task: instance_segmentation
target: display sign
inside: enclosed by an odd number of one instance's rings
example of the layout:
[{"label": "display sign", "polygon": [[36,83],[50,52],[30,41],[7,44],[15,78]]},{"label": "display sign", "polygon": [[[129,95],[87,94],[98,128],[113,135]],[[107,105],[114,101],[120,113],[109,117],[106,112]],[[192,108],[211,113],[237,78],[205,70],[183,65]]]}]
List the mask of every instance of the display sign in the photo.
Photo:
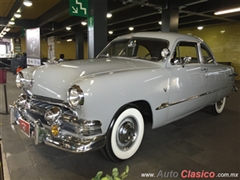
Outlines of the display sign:
[{"label": "display sign", "polygon": [[26,121],[22,119],[19,119],[19,123],[20,129],[26,136],[30,137],[30,124]]},{"label": "display sign", "polygon": [[70,15],[75,16],[88,17],[88,0],[70,0],[69,3],[70,1],[69,9]]},{"label": "display sign", "polygon": [[35,28],[33,29],[27,29],[26,32],[26,42],[27,48],[26,46],[27,52],[26,50],[27,56],[27,65],[32,65],[37,66],[41,65],[40,54],[40,28]]},{"label": "display sign", "polygon": [[19,44],[17,45],[21,44],[21,39],[19,38],[14,38],[14,44]]},{"label": "display sign", "polygon": [[56,37],[52,36],[48,38],[48,59],[54,59],[55,57],[55,38]]}]

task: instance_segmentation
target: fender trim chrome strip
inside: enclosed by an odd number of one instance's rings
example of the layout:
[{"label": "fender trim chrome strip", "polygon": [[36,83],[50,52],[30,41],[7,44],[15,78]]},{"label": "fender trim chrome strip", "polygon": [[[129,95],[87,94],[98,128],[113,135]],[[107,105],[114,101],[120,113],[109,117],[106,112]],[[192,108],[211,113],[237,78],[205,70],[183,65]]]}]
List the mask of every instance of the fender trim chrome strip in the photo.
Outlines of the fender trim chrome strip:
[{"label": "fender trim chrome strip", "polygon": [[188,101],[199,98],[203,96],[211,94],[216,92],[219,91],[229,88],[230,88],[229,86],[227,87],[219,88],[212,91],[211,91],[194,96],[190,97],[189,97],[185,99],[180,100],[175,102],[169,103],[171,102],[165,102],[163,103],[158,107],[154,110],[159,110],[167,108],[167,107],[175,105]]}]

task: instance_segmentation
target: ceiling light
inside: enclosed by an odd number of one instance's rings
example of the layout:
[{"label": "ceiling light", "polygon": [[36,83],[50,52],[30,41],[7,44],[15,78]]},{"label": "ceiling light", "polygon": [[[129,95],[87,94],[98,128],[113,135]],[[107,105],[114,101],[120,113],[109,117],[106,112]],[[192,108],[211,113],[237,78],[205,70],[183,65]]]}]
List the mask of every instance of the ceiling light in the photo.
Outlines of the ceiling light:
[{"label": "ceiling light", "polygon": [[23,3],[24,5],[28,7],[32,6],[32,1],[28,0],[24,0]]},{"label": "ceiling light", "polygon": [[229,9],[215,12],[214,14],[216,15],[220,15],[230,13],[239,12],[240,11],[240,7],[237,8]]},{"label": "ceiling light", "polygon": [[17,18],[20,18],[21,16],[21,14],[17,12],[13,15]]},{"label": "ceiling light", "polygon": [[1,33],[4,35],[7,33],[4,31]]},{"label": "ceiling light", "polygon": [[10,31],[10,28],[6,28],[6,30],[5,28],[6,32]]},{"label": "ceiling light", "polygon": [[107,18],[111,18],[112,17],[112,13],[107,13]]},{"label": "ceiling light", "polygon": [[113,31],[108,31],[109,34],[113,34]]},{"label": "ceiling light", "polygon": [[161,25],[162,25],[162,21],[159,21],[158,24]]},{"label": "ceiling light", "polygon": [[87,23],[86,21],[82,21],[81,23],[84,27],[85,25],[86,27]]},{"label": "ceiling light", "polygon": [[68,39],[65,41],[70,42],[72,41],[72,39]]},{"label": "ceiling light", "polygon": [[132,31],[134,30],[134,27],[129,27],[129,30]]},{"label": "ceiling light", "polygon": [[70,31],[68,30],[71,30],[71,27],[67,26],[66,29],[66,30]]},{"label": "ceiling light", "polygon": [[197,28],[198,30],[202,30],[203,28],[203,26],[198,26]]},{"label": "ceiling light", "polygon": [[14,25],[16,23],[13,21],[9,21],[10,26],[11,25]]}]

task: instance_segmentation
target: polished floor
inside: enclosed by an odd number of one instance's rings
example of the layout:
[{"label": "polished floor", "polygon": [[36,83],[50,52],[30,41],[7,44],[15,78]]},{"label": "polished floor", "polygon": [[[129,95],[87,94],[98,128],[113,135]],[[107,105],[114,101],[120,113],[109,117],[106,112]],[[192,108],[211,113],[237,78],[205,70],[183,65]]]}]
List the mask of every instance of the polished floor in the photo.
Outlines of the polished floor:
[{"label": "polished floor", "polygon": [[[208,109],[204,109],[178,121],[157,129],[151,130],[151,125],[147,124],[144,138],[141,146],[135,156],[128,160],[119,163],[115,163],[108,160],[99,151],[83,154],[73,154],[44,145],[34,145],[33,139],[28,138],[18,131],[16,133],[11,130],[9,122],[9,115],[0,114],[1,129],[0,130],[2,142],[2,153],[5,179],[18,180],[80,180],[91,179],[100,170],[106,174],[111,174],[112,168],[117,167],[121,173],[128,164],[130,171],[127,180],[152,179],[146,176],[154,176],[158,179],[182,179],[180,174],[190,177],[189,173],[194,172],[199,172],[203,173],[208,172],[214,173],[221,176],[226,176],[226,173],[239,173],[233,174],[236,178],[220,178],[223,179],[240,179],[240,165],[240,92],[232,94],[227,100],[227,104],[224,111],[221,115],[217,116],[212,115]],[[14,101],[20,93],[20,90],[15,87],[15,77],[11,72],[7,72],[7,92],[8,104]],[[0,112],[5,112],[3,85],[0,85]],[[240,88],[240,84],[236,85]]]}]

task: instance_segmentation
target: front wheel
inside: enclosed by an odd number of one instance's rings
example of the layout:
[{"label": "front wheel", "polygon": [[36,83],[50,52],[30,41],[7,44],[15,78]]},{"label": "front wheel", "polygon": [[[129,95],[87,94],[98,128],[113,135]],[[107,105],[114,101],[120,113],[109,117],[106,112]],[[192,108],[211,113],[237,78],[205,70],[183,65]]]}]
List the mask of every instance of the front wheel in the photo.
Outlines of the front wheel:
[{"label": "front wheel", "polygon": [[134,107],[129,107],[131,108],[127,108],[120,113],[117,117],[108,137],[106,145],[104,148],[106,154],[111,160],[116,161],[125,160],[133,156],[139,148],[143,138],[144,132],[144,121],[143,117],[141,113],[138,109]]},{"label": "front wheel", "polygon": [[215,103],[216,104],[212,105],[212,110],[213,114],[217,115],[222,113],[224,109],[226,102],[226,97],[223,98]]}]

